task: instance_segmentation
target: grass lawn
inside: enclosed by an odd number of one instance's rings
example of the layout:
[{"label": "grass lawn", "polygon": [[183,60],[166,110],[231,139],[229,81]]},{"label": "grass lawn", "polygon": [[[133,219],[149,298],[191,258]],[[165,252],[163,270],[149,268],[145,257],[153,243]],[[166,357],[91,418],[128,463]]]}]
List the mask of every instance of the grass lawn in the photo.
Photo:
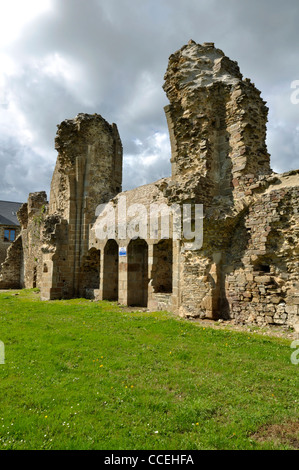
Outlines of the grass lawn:
[{"label": "grass lawn", "polygon": [[164,312],[149,313],[124,311],[114,303],[89,301],[84,299],[41,302],[38,293],[31,290],[0,292],[0,339],[5,345],[5,364],[0,365],[0,449],[72,449],[139,450],[254,449],[298,449],[298,366],[291,363],[291,340],[214,328],[205,328],[201,325],[186,321]]}]

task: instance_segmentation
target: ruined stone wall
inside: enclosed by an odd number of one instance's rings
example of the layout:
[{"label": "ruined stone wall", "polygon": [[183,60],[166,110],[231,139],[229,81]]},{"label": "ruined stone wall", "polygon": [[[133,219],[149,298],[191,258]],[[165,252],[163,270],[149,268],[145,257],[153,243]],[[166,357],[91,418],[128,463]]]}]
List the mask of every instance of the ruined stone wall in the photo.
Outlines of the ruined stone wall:
[{"label": "ruined stone wall", "polygon": [[91,115],[80,113],[75,118],[63,121],[58,127],[55,143],[55,147],[58,152],[58,157],[52,180],[49,205],[49,214],[58,213],[66,220],[72,220],[72,203],[74,199],[79,203],[88,223],[94,219],[95,209],[100,202],[105,202],[121,191],[122,185],[122,146],[116,125],[111,125],[99,115]]},{"label": "ruined stone wall", "polygon": [[265,142],[267,115],[268,109],[260,96],[260,93],[248,79],[243,80],[237,63],[227,58],[221,50],[214,47],[213,43],[196,44],[193,40],[170,57],[163,87],[170,102],[165,109],[170,135],[172,154],[172,177],[174,181],[173,198],[178,196],[193,199],[206,205],[217,203],[222,205],[226,213],[234,203],[234,198],[242,197],[248,186],[262,175],[271,173],[268,154]]},{"label": "ruined stone wall", "polygon": [[47,215],[48,205],[47,196],[45,192],[38,192],[36,193],[30,193],[26,204],[21,207],[18,215],[22,228],[21,236],[22,236],[23,257],[24,261],[23,266],[23,279],[24,287],[29,288],[34,288],[39,286],[41,281],[42,276],[43,264],[41,248],[43,243],[42,236],[44,221]]},{"label": "ruined stone wall", "polygon": [[8,226],[1,225],[0,228],[0,265],[4,262],[7,255],[8,248],[10,247],[11,243],[11,242],[4,241],[4,233],[6,229],[14,229],[16,232],[16,239],[20,232],[20,227],[19,227],[15,225],[10,225],[12,226],[6,225]]},{"label": "ruined stone wall", "polygon": [[[18,216],[22,226],[21,234],[9,249],[0,277],[0,288],[17,286],[40,287],[42,300],[80,296],[88,298],[114,300],[126,305],[136,305],[154,310],[165,309],[187,318],[234,319],[238,322],[262,325],[271,324],[294,326],[299,322],[299,170],[279,175],[272,173],[266,143],[267,107],[255,85],[243,77],[236,62],[232,61],[211,43],[197,44],[191,41],[170,57],[163,87],[170,102],[165,109],[170,134],[172,171],[171,177],[121,193],[122,169],[122,144],[115,124],[110,125],[99,115],[79,114],[75,119],[63,121],[58,128],[55,144],[58,156],[52,180],[49,206],[44,193],[30,194],[27,204],[21,207]],[[182,210],[185,203],[203,205],[203,245],[192,250],[188,240],[175,238],[172,229],[173,217],[168,212],[169,232],[165,235],[160,224],[150,231],[152,205],[170,207],[174,204]],[[105,218],[106,211],[96,212],[99,204],[107,204],[115,210],[115,226],[106,221],[107,237],[100,237],[96,229],[97,223]],[[141,222],[140,214],[145,210],[148,232],[140,233]],[[124,227],[137,229],[134,234],[123,234]],[[193,219],[192,229],[197,225]]]},{"label": "ruined stone wall", "polygon": [[46,192],[39,192],[37,193],[30,193],[27,202],[21,206],[17,214],[21,226],[21,230],[18,236],[9,249],[5,261],[2,265],[0,276],[0,288],[21,288],[19,287],[31,288],[38,287],[41,281],[42,273],[42,251],[41,253],[43,224],[47,213],[48,206]]},{"label": "ruined stone wall", "polygon": [[219,319],[234,319],[238,322],[262,325],[270,324],[293,326],[299,322],[299,238],[299,216],[298,212],[299,200],[299,171],[291,175],[277,175],[262,181],[260,185],[252,185],[252,198],[236,218],[232,220],[233,224],[229,227],[222,222],[215,220],[213,225],[208,219],[204,223],[204,241],[202,249],[198,251],[180,252],[180,295],[178,312],[183,316]]},{"label": "ruined stone wall", "polygon": [[[170,135],[172,154],[172,183],[164,191],[170,201],[180,203],[189,202],[204,204],[203,246],[199,251],[184,250],[184,239],[177,259],[179,274],[177,312],[184,317],[219,318],[234,318],[238,321],[248,321],[262,323],[292,324],[297,321],[298,263],[298,250],[286,240],[296,240],[298,196],[298,173],[285,190],[282,186],[278,194],[264,193],[273,178],[266,146],[266,126],[268,110],[257,89],[248,79],[243,80],[237,63],[230,60],[210,42],[200,45],[191,41],[170,57],[165,79],[164,88],[170,103],[165,109]],[[263,256],[269,260],[262,263],[270,272],[265,274],[252,259]]]},{"label": "ruined stone wall", "polygon": [[[126,204],[142,203],[148,212],[150,205],[156,202],[170,205],[189,203],[200,203],[204,205],[203,244],[200,249],[190,250],[184,239],[173,241],[171,233],[167,248],[161,232],[153,241],[147,233],[146,244],[136,243],[136,257],[130,252],[131,240],[117,240],[119,247],[125,248],[126,255],[119,257],[119,301],[127,305],[142,297],[137,291],[144,290],[147,297],[147,306],[151,309],[165,308],[185,317],[220,318],[263,324],[267,323],[293,325],[298,321],[298,257],[297,242],[298,172],[292,176],[272,174],[266,144],[267,107],[253,83],[242,77],[238,66],[210,43],[199,45],[191,42],[170,57],[164,85],[170,104],[165,108],[170,134],[172,154],[172,177],[121,194],[110,202],[116,205],[120,197],[126,195]],[[101,265],[99,298],[105,298],[105,243],[92,236],[90,245],[101,253]],[[147,252],[147,283],[143,284],[140,276],[142,255]],[[130,217],[126,216],[124,221],[130,225]]]},{"label": "ruined stone wall", "polygon": [[[151,206],[155,205],[158,210],[168,206],[168,200],[163,193],[170,180],[168,177],[151,184],[142,186],[130,191],[124,191],[110,201],[115,210],[115,239],[118,249],[123,248],[126,254],[118,257],[117,270],[118,294],[117,298],[119,302],[126,305],[134,303],[148,305],[152,308],[168,307],[172,311],[173,273],[173,260],[169,251],[173,249],[172,231],[173,227],[172,216],[168,217],[169,225],[169,243],[163,254],[161,249],[157,251],[157,246],[163,236],[161,229],[160,211],[157,213],[158,227],[157,232],[153,231],[154,237],[151,238],[150,228],[151,214]],[[111,295],[111,284],[116,275],[115,270],[111,269],[111,265],[116,266],[114,253],[112,257],[112,262],[108,261],[109,268],[104,268],[110,251],[106,249],[109,244],[108,236],[103,241],[97,237],[97,226],[105,217],[105,211],[98,218],[91,231],[89,251],[96,249],[101,253],[101,265],[99,291],[95,294],[97,299],[108,299]],[[161,276],[157,279],[157,269],[162,257],[166,257],[168,261],[166,269],[160,266]],[[159,281],[161,285],[162,277],[167,281],[162,296],[158,289]],[[129,236],[130,227],[136,232],[136,237],[141,240],[135,242]],[[140,223],[143,219],[147,225],[147,235],[142,234]],[[123,229],[123,224],[126,225],[126,235],[123,239],[120,233]],[[175,287],[178,282],[176,278],[174,283]],[[138,211],[141,205],[143,211]]]},{"label": "ruined stone wall", "polygon": [[12,243],[8,249],[5,261],[2,263],[0,273],[0,289],[18,289],[24,286],[22,272],[23,263],[23,259],[22,238],[20,233],[13,243]]},{"label": "ruined stone wall", "polygon": [[226,254],[227,263],[225,267],[227,300],[230,307],[230,317],[243,322],[262,324],[286,324],[291,326],[298,322],[299,318],[299,216],[298,212],[299,192],[299,172],[292,177],[281,175],[278,181],[289,182],[293,180],[291,185],[281,185],[276,189],[277,184],[272,185],[255,199],[245,216],[240,223],[239,228],[232,236],[231,248]]},{"label": "ruined stone wall", "polygon": [[[47,266],[45,279],[42,285],[42,298],[56,298],[77,296],[80,292],[81,267],[87,255],[90,227],[96,217],[96,209],[99,204],[110,199],[121,191],[122,177],[122,146],[115,123],[110,125],[99,115],[78,114],[75,119],[63,121],[58,128],[55,143],[58,154],[57,162],[52,179],[49,207],[49,216],[53,218],[49,220],[48,233],[43,248],[44,259]],[[59,223],[55,218],[60,217]]]},{"label": "ruined stone wall", "polygon": [[[0,276],[0,286],[12,287],[41,287],[41,299],[69,298],[79,294],[82,266],[86,261],[91,225],[96,218],[96,209],[99,204],[111,198],[121,191],[122,169],[122,146],[115,123],[110,125],[99,115],[79,114],[75,119],[63,121],[58,128],[55,143],[58,154],[56,166],[53,174],[49,205],[44,192],[30,194],[27,203],[22,206],[18,214],[22,229],[18,242],[13,244]],[[23,263],[19,261],[15,255],[22,252]],[[84,283],[89,281],[88,275]]]}]

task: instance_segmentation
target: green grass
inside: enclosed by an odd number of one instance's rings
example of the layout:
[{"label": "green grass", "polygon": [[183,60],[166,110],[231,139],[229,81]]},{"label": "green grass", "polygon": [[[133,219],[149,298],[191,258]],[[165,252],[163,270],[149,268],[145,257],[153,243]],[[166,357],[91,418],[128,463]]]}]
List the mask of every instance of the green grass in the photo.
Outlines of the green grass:
[{"label": "green grass", "polygon": [[16,295],[12,292],[0,293],[0,339],[5,345],[5,364],[0,366],[0,449],[95,449],[124,450],[261,449],[291,449],[292,445],[287,442],[253,440],[252,435],[263,427],[278,424],[298,423],[298,366],[291,364],[290,341],[282,339],[201,326],[175,317],[167,312],[149,313],[124,311],[115,304],[106,302],[92,302],[82,299],[63,301],[40,302],[37,292],[25,290]]}]

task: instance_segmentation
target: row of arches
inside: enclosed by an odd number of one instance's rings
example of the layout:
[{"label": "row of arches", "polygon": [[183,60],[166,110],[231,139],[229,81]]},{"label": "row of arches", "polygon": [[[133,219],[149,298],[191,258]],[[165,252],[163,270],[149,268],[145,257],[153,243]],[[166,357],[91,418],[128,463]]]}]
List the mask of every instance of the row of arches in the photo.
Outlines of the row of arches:
[{"label": "row of arches", "polygon": [[127,247],[126,258],[126,263],[122,262],[120,267],[119,244],[114,240],[108,240],[102,251],[93,247],[85,257],[82,264],[81,273],[81,289],[83,296],[88,297],[92,296],[97,289],[100,293],[100,298],[104,300],[115,301],[119,301],[120,283],[120,273],[126,270],[125,277],[121,279],[122,285],[122,289],[126,290],[127,305],[146,307],[148,303],[149,285],[154,293],[172,293],[172,239],[162,240],[150,247],[151,252],[149,257],[149,244],[144,240],[139,238],[130,241]]}]

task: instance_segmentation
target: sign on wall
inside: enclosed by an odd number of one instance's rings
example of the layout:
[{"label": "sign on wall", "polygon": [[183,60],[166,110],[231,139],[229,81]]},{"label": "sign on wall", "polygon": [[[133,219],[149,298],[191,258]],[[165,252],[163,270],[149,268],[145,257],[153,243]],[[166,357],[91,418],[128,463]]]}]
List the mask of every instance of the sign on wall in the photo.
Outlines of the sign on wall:
[{"label": "sign on wall", "polygon": [[119,247],[119,256],[127,256],[127,248],[125,247]]}]

